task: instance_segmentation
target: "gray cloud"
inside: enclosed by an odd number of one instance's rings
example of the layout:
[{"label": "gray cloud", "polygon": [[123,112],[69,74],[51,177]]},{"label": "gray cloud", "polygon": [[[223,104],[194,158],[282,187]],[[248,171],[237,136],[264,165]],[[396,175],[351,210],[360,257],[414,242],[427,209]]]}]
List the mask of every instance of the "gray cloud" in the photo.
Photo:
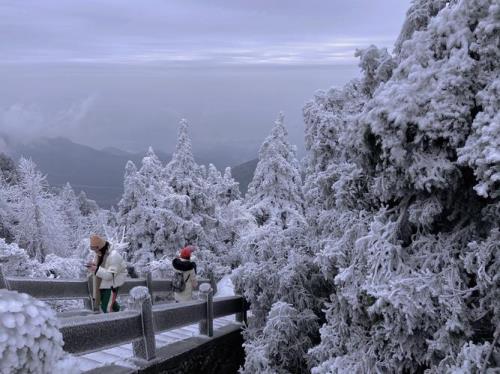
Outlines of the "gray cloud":
[{"label": "gray cloud", "polygon": [[151,0],[144,2],[111,0],[106,2],[93,0],[76,0],[70,1],[4,0],[0,5],[0,54],[2,63],[35,62],[150,63],[187,63],[191,62],[241,64],[326,64],[352,62],[355,48],[372,44],[390,46],[402,22],[403,14],[410,1],[392,0],[376,1],[370,0],[332,1],[316,0],[300,1],[280,0],[262,1],[201,1],[179,0],[169,1]]},{"label": "gray cloud", "polygon": [[195,150],[222,149],[236,154],[243,160],[253,157],[280,110],[284,110],[291,140],[301,148],[303,141],[302,107],[316,89],[343,84],[358,74],[353,51],[373,44],[390,48],[397,36],[410,0],[151,0],[145,1],[103,0],[1,0],[0,7],[0,132],[16,139],[31,139],[41,136],[64,136],[78,142],[96,147],[114,146],[134,151],[147,149],[150,144],[156,149],[171,152],[174,147],[179,118],[189,119]]},{"label": "gray cloud", "polygon": [[46,137],[66,135],[70,137],[75,130],[79,130],[86,117],[96,102],[96,95],[91,95],[80,101],[72,103],[66,108],[50,112],[45,109],[35,105],[14,104],[7,107],[0,107],[0,135],[2,135],[11,142],[28,142],[41,137]]}]

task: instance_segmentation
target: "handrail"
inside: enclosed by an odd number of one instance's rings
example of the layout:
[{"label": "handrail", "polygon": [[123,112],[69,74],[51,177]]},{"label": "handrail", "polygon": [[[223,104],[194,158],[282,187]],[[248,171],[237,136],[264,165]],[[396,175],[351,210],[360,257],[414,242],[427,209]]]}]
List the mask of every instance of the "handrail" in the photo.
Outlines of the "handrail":
[{"label": "handrail", "polygon": [[[213,335],[201,322],[208,320],[207,311],[210,307],[217,312],[214,316],[220,317],[233,314],[246,313],[246,308],[243,297],[239,296],[214,298],[210,306],[211,297],[207,297],[206,300],[200,300],[177,304],[161,304],[146,308],[142,307],[137,311],[129,311],[105,314],[97,314],[93,315],[60,319],[60,330],[63,336],[65,351],[75,354],[84,354],[131,342],[135,344],[148,341],[154,341],[154,333],[160,332],[200,322],[200,334]],[[153,322],[154,332],[148,334],[144,325],[145,316],[149,316]],[[146,357],[141,357],[149,360],[154,357],[154,351]],[[149,297],[145,302],[150,304]]]},{"label": "handrail", "polygon": [[63,336],[64,344],[64,350],[70,353],[75,353],[79,354],[88,353],[140,339],[143,338],[141,313],[126,311],[107,314],[99,314],[82,317],[65,318],[60,320],[60,330]]},{"label": "handrail", "polygon": [[206,302],[201,300],[199,301],[192,301],[180,304],[161,304],[153,306],[153,314],[154,328],[155,332],[159,332],[176,328],[199,322],[202,319],[206,318],[205,308]]},{"label": "handrail", "polygon": [[55,279],[32,278],[8,277],[6,278],[9,289],[28,294],[36,298],[47,300],[52,299],[76,299],[89,298],[88,284],[87,280],[77,279],[67,279],[63,280]]},{"label": "handrail", "polygon": [[[26,293],[36,298],[44,300],[60,300],[83,299],[91,300],[93,297],[91,288],[87,279],[60,279],[38,278],[10,277],[5,277],[8,289],[15,290],[19,292]],[[127,295],[131,289],[138,286],[147,286],[150,290],[151,296],[172,291],[172,279],[152,279],[150,287],[147,278],[127,278],[126,282],[119,288],[118,295]],[[199,278],[197,284],[210,283],[213,289],[215,280],[206,278]]]},{"label": "handrail", "polygon": [[[107,314],[96,314],[67,318],[60,318],[60,330],[63,336],[65,351],[72,353],[81,354],[95,351],[118,345],[132,342],[135,356],[142,359],[151,360],[155,357],[155,333],[199,322],[199,334],[213,336],[213,318],[236,314],[236,321],[245,323],[248,305],[242,296],[234,296],[213,298],[214,289],[210,286],[200,287],[200,300],[176,304],[159,304],[152,307],[152,292],[162,292],[162,288],[172,284],[170,279],[152,280],[149,274],[145,279],[128,279],[122,290],[129,290],[134,287],[144,287],[138,292],[130,292],[131,299],[134,301],[132,310]],[[88,280],[31,279],[15,277],[4,277],[1,265],[0,268],[0,287],[24,292],[41,299],[62,299],[91,298]],[[213,276],[210,280],[199,280],[199,283],[209,283],[214,284]]]}]

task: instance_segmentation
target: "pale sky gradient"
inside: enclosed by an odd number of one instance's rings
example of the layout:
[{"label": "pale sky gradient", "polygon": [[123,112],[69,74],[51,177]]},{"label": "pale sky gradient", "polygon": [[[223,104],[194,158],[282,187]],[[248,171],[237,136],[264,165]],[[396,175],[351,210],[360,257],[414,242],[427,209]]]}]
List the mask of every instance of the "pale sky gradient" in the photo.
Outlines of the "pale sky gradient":
[{"label": "pale sky gradient", "polygon": [[174,146],[178,119],[185,117],[190,122],[194,149],[226,148],[241,153],[241,158],[252,156],[268,132],[277,113],[283,109],[292,141],[301,147],[303,143],[302,107],[317,89],[343,84],[357,74],[355,50],[373,44],[391,49],[403,22],[410,0],[251,0],[202,0],[147,1],[103,0],[0,0],[0,131],[14,139],[61,135],[78,142],[98,147],[113,146],[135,151],[145,149],[150,145],[169,153]]}]

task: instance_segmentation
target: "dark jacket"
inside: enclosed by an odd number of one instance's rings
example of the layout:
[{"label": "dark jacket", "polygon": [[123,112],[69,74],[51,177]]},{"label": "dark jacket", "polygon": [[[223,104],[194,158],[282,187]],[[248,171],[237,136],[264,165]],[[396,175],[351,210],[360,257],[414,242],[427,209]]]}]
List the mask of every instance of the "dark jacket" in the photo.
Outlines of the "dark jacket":
[{"label": "dark jacket", "polygon": [[173,268],[180,271],[187,271],[195,269],[194,270],[197,274],[197,270],[196,263],[192,261],[181,260],[181,259],[177,257],[173,259],[172,264]]}]

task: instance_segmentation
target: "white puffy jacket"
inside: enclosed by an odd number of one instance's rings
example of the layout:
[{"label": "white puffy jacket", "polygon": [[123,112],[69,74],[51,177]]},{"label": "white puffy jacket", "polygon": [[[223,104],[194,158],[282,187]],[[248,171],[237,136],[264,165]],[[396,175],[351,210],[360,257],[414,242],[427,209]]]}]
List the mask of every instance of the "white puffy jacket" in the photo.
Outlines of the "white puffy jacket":
[{"label": "white puffy jacket", "polygon": [[109,289],[112,287],[119,287],[123,285],[128,274],[125,261],[119,253],[115,250],[111,249],[109,253],[105,255],[103,262],[97,271],[96,276],[102,279],[99,289]]}]

